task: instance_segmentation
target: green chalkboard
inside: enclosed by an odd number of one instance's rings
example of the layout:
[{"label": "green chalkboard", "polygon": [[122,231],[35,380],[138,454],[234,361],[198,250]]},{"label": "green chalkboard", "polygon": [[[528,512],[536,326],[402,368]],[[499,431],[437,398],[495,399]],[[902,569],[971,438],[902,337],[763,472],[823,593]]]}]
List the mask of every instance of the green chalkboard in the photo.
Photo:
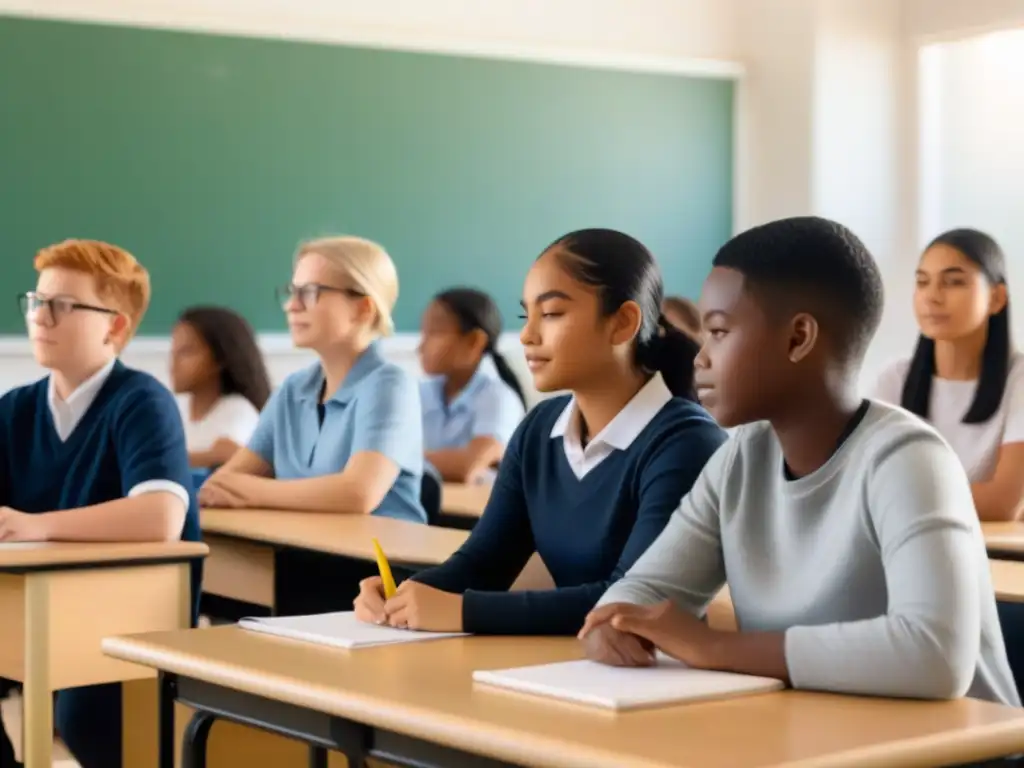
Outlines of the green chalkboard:
[{"label": "green chalkboard", "polygon": [[328,234],[354,233],[382,242],[396,261],[402,287],[395,319],[398,330],[413,331],[431,294],[453,284],[471,284],[493,293],[512,328],[524,275],[534,257],[559,234],[587,225],[621,228],[646,242],[661,260],[669,291],[695,295],[717,247],[732,234],[733,85],[730,81],[260,39],[0,17],[0,333],[22,331],[14,296],[33,284],[32,257],[40,246],[69,237],[103,238],[131,250],[151,272],[155,295],[142,334],[165,334],[184,305],[212,302],[233,306],[265,332],[285,329],[272,289],[289,278],[292,253],[300,239]]}]

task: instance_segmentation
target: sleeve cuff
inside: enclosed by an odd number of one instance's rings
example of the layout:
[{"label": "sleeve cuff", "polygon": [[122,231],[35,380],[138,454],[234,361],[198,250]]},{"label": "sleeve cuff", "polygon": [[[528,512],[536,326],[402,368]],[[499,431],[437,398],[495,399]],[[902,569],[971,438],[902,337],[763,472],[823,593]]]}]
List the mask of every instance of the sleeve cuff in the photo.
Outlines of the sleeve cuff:
[{"label": "sleeve cuff", "polygon": [[160,492],[172,493],[176,497],[182,502],[186,515],[190,506],[190,495],[186,489],[178,483],[168,480],[149,480],[138,484],[129,490],[127,496],[130,498],[149,493]]}]

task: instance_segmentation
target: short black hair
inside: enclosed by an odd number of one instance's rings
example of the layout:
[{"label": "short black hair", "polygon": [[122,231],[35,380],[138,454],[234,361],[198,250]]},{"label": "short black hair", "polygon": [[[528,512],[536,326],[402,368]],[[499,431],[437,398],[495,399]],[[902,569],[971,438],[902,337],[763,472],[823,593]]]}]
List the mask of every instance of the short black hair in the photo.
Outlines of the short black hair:
[{"label": "short black hair", "polygon": [[806,311],[815,316],[822,328],[834,341],[840,354],[848,361],[861,361],[880,324],[884,302],[883,282],[876,262],[861,240],[845,226],[821,217],[806,216],[782,219],[752,228],[734,237],[720,249],[713,261],[714,266],[736,270],[744,276],[747,287],[755,294],[768,312]]}]

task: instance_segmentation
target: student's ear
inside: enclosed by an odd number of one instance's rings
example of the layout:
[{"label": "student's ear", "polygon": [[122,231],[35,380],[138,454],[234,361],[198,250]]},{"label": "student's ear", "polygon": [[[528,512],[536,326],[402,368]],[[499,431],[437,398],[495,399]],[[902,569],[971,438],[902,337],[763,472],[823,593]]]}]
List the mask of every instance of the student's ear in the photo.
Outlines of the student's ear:
[{"label": "student's ear", "polygon": [[612,334],[611,340],[613,345],[617,346],[631,342],[639,332],[643,320],[641,307],[634,301],[627,301],[620,306],[613,317],[611,326]]},{"label": "student's ear", "polygon": [[1008,302],[1008,292],[1006,283],[1002,283],[993,287],[991,293],[989,313],[992,316],[996,315],[1003,311],[1006,307]]},{"label": "student's ear", "polygon": [[104,343],[113,345],[119,350],[125,346],[126,339],[130,328],[130,321],[124,314],[117,314],[112,319],[108,333]]},{"label": "student's ear", "polygon": [[469,333],[471,348],[474,356],[478,356],[482,357],[487,348],[488,342],[487,334],[481,329],[477,328]]},{"label": "student's ear", "polygon": [[371,298],[367,296],[360,297],[356,304],[356,316],[358,324],[370,326],[374,324],[377,312],[376,307]]},{"label": "student's ear", "polygon": [[790,324],[789,355],[790,362],[797,363],[808,357],[815,346],[819,337],[820,327],[816,318],[808,313],[799,313],[792,320]]}]

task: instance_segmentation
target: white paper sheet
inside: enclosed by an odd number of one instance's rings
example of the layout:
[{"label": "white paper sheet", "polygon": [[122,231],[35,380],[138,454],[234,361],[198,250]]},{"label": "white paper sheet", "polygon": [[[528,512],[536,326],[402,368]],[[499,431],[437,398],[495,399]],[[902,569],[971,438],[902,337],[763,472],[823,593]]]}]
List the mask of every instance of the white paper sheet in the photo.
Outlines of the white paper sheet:
[{"label": "white paper sheet", "polygon": [[329,646],[349,649],[389,644],[423,641],[452,637],[463,636],[463,633],[422,632],[363,623],[356,619],[354,612],[338,612],[303,616],[263,618],[243,618],[238,623],[239,628]]}]

